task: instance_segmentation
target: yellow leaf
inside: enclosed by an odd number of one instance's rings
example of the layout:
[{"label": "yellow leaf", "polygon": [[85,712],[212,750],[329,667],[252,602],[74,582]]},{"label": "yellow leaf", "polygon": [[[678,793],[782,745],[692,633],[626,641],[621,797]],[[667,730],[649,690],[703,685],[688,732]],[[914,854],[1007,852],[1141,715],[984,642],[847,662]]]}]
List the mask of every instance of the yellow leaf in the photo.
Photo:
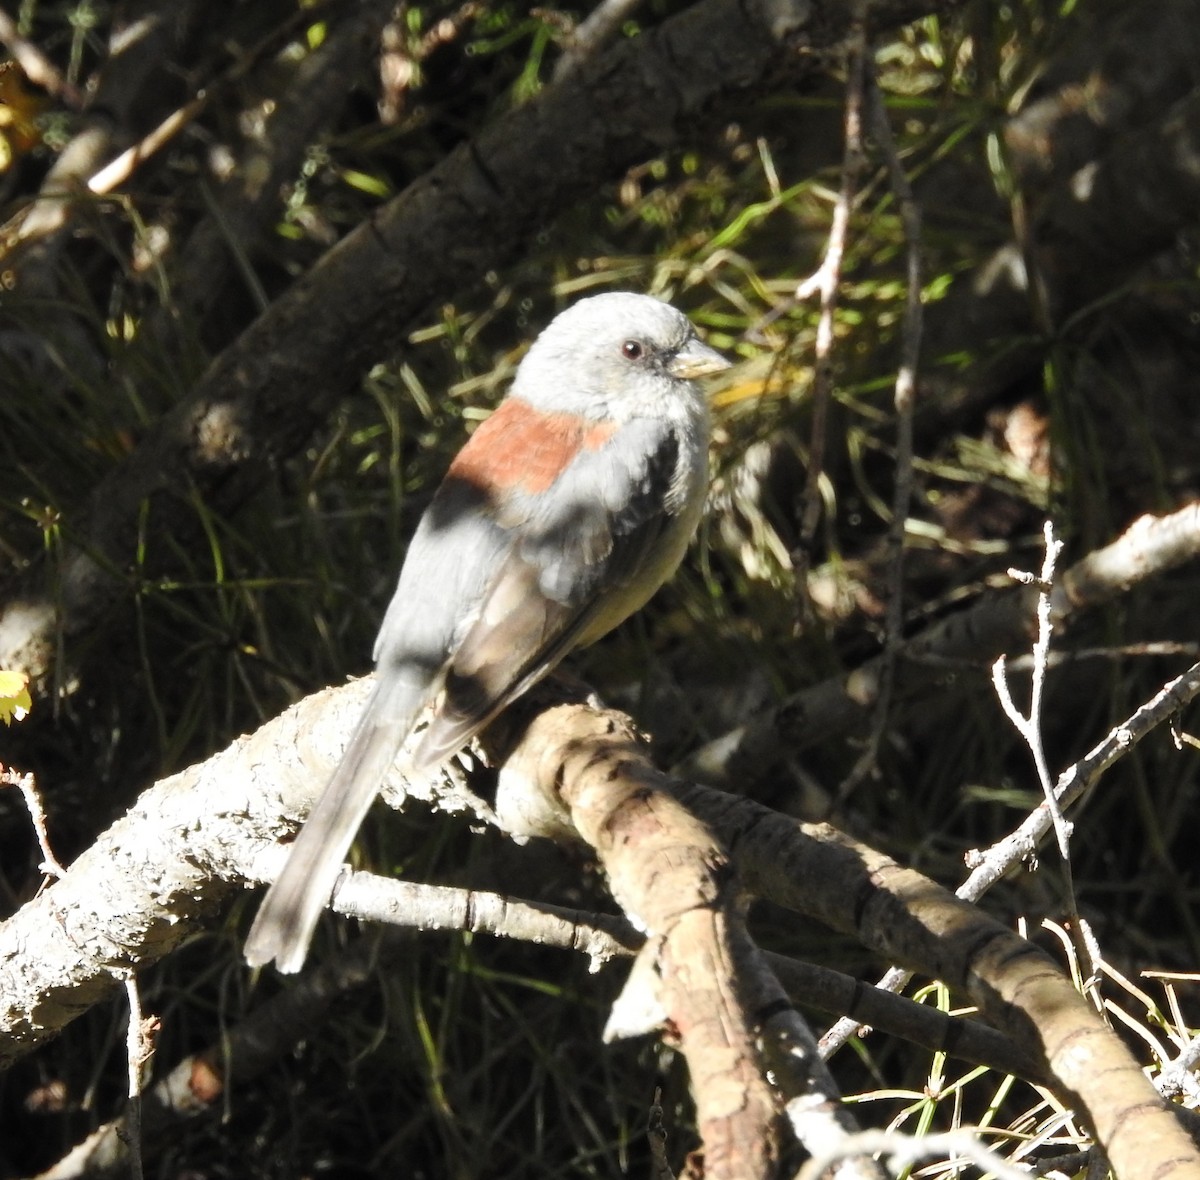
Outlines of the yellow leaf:
[{"label": "yellow leaf", "polygon": [[27,715],[33,705],[28,689],[28,678],[24,673],[0,670],[0,720],[9,725],[13,719],[20,721]]},{"label": "yellow leaf", "polygon": [[41,142],[41,130],[37,121],[38,117],[49,105],[47,98],[24,88],[24,77],[14,61],[0,61],[0,135],[4,145],[0,152],[0,171],[4,171],[17,159]]}]

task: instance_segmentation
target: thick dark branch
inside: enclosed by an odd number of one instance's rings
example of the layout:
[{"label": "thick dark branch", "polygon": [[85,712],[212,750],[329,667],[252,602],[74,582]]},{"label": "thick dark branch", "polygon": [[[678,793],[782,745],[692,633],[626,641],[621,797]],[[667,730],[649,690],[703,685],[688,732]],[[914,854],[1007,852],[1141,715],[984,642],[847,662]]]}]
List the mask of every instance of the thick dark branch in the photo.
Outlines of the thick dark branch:
[{"label": "thick dark branch", "polygon": [[1115,1174],[1129,1180],[1139,1177],[1192,1177],[1200,1174],[1200,1156],[1166,1103],[1160,1099],[1127,1049],[1046,953],[971,904],[962,901],[920,873],[905,868],[826,825],[803,825],[748,800],[681,784],[679,794],[685,804],[721,832],[748,888],[839,930],[851,932],[878,953],[968,992],[990,1022],[1044,1060],[1059,1099],[1084,1114],[1109,1158]]},{"label": "thick dark branch", "polygon": [[[0,665],[44,677],[53,665],[57,648],[93,631],[133,586],[131,570],[140,526],[183,545],[198,530],[191,499],[197,495],[227,511],[261,487],[273,462],[296,452],[370,364],[393,352],[404,328],[429,305],[511,258],[558,212],[631,166],[694,133],[697,121],[731,106],[757,88],[802,75],[813,59],[803,50],[832,46],[845,31],[845,6],[792,0],[704,0],[653,31],[618,44],[530,103],[507,114],[452,154],[338,244],[212,364],[190,398],[151,430],[134,453],[98,486],[86,507],[63,522],[67,541],[53,592],[40,562],[7,587],[0,606]],[[930,10],[930,0],[879,0],[871,6],[872,27],[883,28]]]}]

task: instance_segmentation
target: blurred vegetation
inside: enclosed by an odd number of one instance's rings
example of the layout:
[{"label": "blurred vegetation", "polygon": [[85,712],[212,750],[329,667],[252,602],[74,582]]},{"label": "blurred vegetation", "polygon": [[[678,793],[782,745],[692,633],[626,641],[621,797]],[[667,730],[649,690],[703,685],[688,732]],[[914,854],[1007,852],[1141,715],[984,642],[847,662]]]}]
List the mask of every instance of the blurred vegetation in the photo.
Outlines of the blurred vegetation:
[{"label": "blurred vegetation", "polygon": [[[784,694],[853,668],[881,645],[895,436],[892,387],[904,298],[904,236],[883,168],[871,157],[852,217],[836,326],[836,386],[815,548],[797,553],[818,308],[791,295],[821,261],[841,167],[842,69],[834,59],[815,83],[773,91],[611,184],[546,227],[516,264],[428,309],[301,452],[276,466],[264,490],[230,515],[195,497],[202,546],[147,532],[128,559],[129,598],[89,641],[66,655],[58,694],[1,734],[4,762],[38,774],[57,855],[69,861],[150,782],[214,751],[316,688],[368,670],[370,646],[414,524],[452,454],[502,393],[526,342],[565,303],[588,292],[624,287],[670,298],[739,363],[718,390],[712,508],[682,572],[640,615],[571,667],[650,731],[666,766]],[[339,238],[488,121],[546,87],[563,32],[586,11],[508,3],[401,5],[389,32],[404,83],[385,97],[375,50],[366,51],[280,195],[270,232],[229,245],[236,265],[217,298],[197,310],[173,265],[191,228],[212,211],[215,174],[248,143],[348,6],[216,3],[191,19],[130,127],[141,136],[204,87],[205,108],[113,194],[73,201],[71,236],[54,255],[44,284],[0,291],[0,574],[54,560],[86,496],[252,319]],[[231,1086],[220,1117],[183,1125],[149,1154],[149,1174],[225,1176],[612,1176],[645,1171],[644,1112],[661,1084],[675,1160],[688,1145],[686,1081],[668,1049],[644,1042],[601,1048],[600,1032],[621,977],[550,950],[434,935],[392,955],[261,1079]],[[904,589],[910,631],[1040,565],[1042,520],[1051,515],[1072,560],[1111,539],[1139,513],[1168,510],[1195,497],[1198,473],[1196,234],[1191,229],[1123,286],[1077,311],[1023,372],[982,401],[922,400]],[[924,297],[935,306],[1012,238],[1016,202],[1037,200],[1036,182],[1014,167],[1004,130],[1092,42],[1102,48],[1121,5],[1097,0],[1016,0],[927,17],[878,41],[877,76],[923,216]],[[1142,1058],[1199,1022],[1195,984],[1143,978],[1141,971],[1195,972],[1200,953],[1194,861],[1195,752],[1158,734],[1125,759],[1080,818],[1074,843],[1074,882],[1108,960],[1146,994],[1104,984]],[[875,774],[841,820],[891,854],[954,886],[966,851],[1004,835],[1040,797],[1028,754],[995,705],[985,668],[948,670],[941,691],[896,703]],[[1194,656],[1140,655],[1130,644],[1195,642],[1196,569],[1188,567],[1091,614],[1066,636],[1048,687],[1045,737],[1052,768],[1076,758]],[[0,1078],[0,1177],[33,1174],[122,1106],[124,1013],[119,1002],[81,1017],[62,1037]],[[1028,1086],[875,1036],[834,1063],[866,1122],[914,1130],[981,1121],[1026,1138],[1053,1124],[1054,1107]],[[364,864],[566,903],[602,905],[602,884],[571,854],[513,849],[444,817],[380,815],[359,843]],[[237,954],[248,915],[245,909],[143,976],[144,1006],[162,1019],[157,1069],[214,1043],[281,981],[249,976]],[[0,212],[15,224],[82,118],[6,63],[0,67]],[[80,90],[108,60],[108,34],[128,13],[100,0],[22,0],[19,29]],[[1060,912],[1058,866],[1048,850],[1038,872],[1008,881],[985,904],[1065,954],[1039,922]],[[15,791],[0,795],[0,879],[8,912],[37,889],[39,855]],[[765,944],[870,977],[881,969],[854,946],[771,911],[757,921]],[[834,740],[774,783],[772,804],[796,809],[807,791],[831,795],[859,755],[856,741]],[[923,358],[958,372],[1029,340],[960,338],[955,356]],[[629,37],[687,6],[654,0],[628,21]],[[363,936],[330,919],[316,951],[325,957]],[[953,1000],[931,985],[924,1001],[949,1008]]]}]

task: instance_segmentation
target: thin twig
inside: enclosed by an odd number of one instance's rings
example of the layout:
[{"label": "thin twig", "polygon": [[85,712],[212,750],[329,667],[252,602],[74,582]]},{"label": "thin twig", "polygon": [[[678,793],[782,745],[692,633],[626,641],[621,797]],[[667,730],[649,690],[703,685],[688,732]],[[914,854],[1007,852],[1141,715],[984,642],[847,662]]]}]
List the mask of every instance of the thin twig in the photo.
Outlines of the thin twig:
[{"label": "thin twig", "polygon": [[1164,1067],[1155,1080],[1155,1085],[1166,1098],[1173,1099],[1183,1097],[1194,1103],[1200,1092],[1200,1086],[1195,1075],[1196,1068],[1200,1063],[1200,1035],[1190,1040],[1174,1059]]},{"label": "thin twig", "polygon": [[153,1053],[153,1034],[158,1030],[157,1018],[144,1019],[142,1011],[135,973],[130,970],[119,977],[126,991],[129,1012],[126,1036],[127,1070],[127,1111],[125,1119],[125,1141],[129,1156],[129,1169],[132,1180],[142,1180],[143,1170],[141,1136],[141,1098],[144,1069]]},{"label": "thin twig", "polygon": [[74,109],[79,110],[83,104],[83,96],[79,89],[67,80],[41,49],[22,35],[16,23],[5,9],[0,8],[0,44],[4,45],[29,80]]},{"label": "thin twig", "polygon": [[[1128,753],[1149,733],[1159,725],[1167,722],[1200,694],[1200,663],[1195,663],[1179,676],[1169,682],[1130,716],[1112,729],[1098,745],[1059,775],[1053,792],[1059,808],[1073,804],[1089,791],[1113,764]],[[964,900],[977,901],[1013,865],[1033,857],[1040,841],[1053,826],[1049,807],[1045,803],[1030,814],[1017,829],[985,851],[973,853],[967,860],[972,872],[955,893]]]},{"label": "thin twig", "polygon": [[[827,1060],[837,1052],[853,1037],[867,1035],[872,1029],[853,1017],[843,1017],[832,1025],[818,1041],[820,1055]],[[889,968],[873,987],[885,993],[899,994],[907,985],[914,973],[903,968],[893,966]]]},{"label": "thin twig", "polygon": [[9,239],[0,250],[1,259],[18,244],[45,239],[60,230],[66,221],[74,193],[107,194],[130,178],[141,164],[158,152],[199,116],[212,99],[240,81],[265,55],[274,50],[306,22],[311,22],[330,7],[328,0],[321,1],[287,18],[262,38],[206,87],[169,115],[137,143],[94,172],[72,170],[55,178],[52,187],[46,186],[37,199],[14,220]]},{"label": "thin twig", "polygon": [[[1059,808],[1071,805],[1088,792],[1108,769],[1158,726],[1168,722],[1200,694],[1200,663],[1196,663],[1172,680],[1124,721],[1113,728],[1095,748],[1059,775],[1053,791]],[[1033,859],[1041,839],[1054,827],[1049,806],[1043,803],[1025,819],[1017,829],[985,851],[972,853],[968,858],[969,875],[956,891],[956,896],[970,902],[978,902],[989,888],[1016,864]],[[820,1041],[822,1056],[829,1057],[858,1032],[860,1022],[844,1018],[833,1026]],[[891,968],[876,986],[891,992],[899,992],[907,985],[912,973],[899,968]]]},{"label": "thin twig", "polygon": [[38,870],[45,874],[59,878],[65,876],[66,870],[56,858],[50,844],[46,821],[46,814],[33,775],[29,773],[22,774],[8,768],[0,768],[0,785],[6,784],[17,788],[22,795],[42,854],[42,861]]},{"label": "thin twig", "polygon": [[864,0],[855,0],[849,36],[844,127],[845,140],[840,189],[834,208],[826,251],[820,268],[796,289],[797,300],[820,293],[820,311],[816,333],[814,375],[811,393],[812,425],[796,565],[798,586],[805,586],[808,562],[821,513],[820,483],[824,470],[828,414],[833,388],[832,355],[839,286],[850,217],[864,160],[862,125],[865,59],[867,50]]},{"label": "thin twig", "polygon": [[1045,684],[1053,626],[1052,597],[1056,561],[1063,544],[1055,540],[1052,521],[1044,523],[1045,556],[1040,576],[1035,577],[1021,571],[1009,570],[1010,576],[1026,585],[1036,585],[1039,591],[1037,607],[1037,636],[1032,652],[1031,690],[1028,715],[1022,714],[1012,698],[1005,673],[1005,656],[1000,656],[992,666],[993,685],[1003,710],[1030,749],[1047,809],[1052,821],[1062,865],[1064,889],[1064,905],[1077,955],[1085,970],[1085,989],[1097,978],[1098,947],[1094,937],[1079,914],[1070,856],[1070,838],[1073,826],[1066,818],[1055,796],[1055,787],[1046,758],[1042,736],[1042,714]]},{"label": "thin twig", "polygon": [[553,74],[554,81],[559,82],[579,68],[587,59],[606,46],[614,37],[624,23],[636,12],[642,0],[600,0],[597,6],[569,37],[562,56],[556,65]]},{"label": "thin twig", "polygon": [[918,1160],[934,1158],[953,1161],[959,1158],[969,1161],[981,1170],[1005,1180],[1028,1180],[1027,1172],[1011,1166],[967,1130],[963,1129],[914,1137],[894,1130],[870,1130],[851,1135],[825,1152],[817,1154],[807,1161],[799,1173],[799,1180],[816,1180],[820,1176],[836,1174],[834,1165],[852,1156],[887,1155],[887,1175],[906,1173]]},{"label": "thin twig", "polygon": [[86,186],[89,191],[98,195],[108,193],[131,177],[139,165],[158,152],[201,113],[208,103],[211,92],[202,90],[198,95],[173,112],[136,144],[121,153],[88,179]]},{"label": "thin twig", "polygon": [[647,1130],[647,1140],[651,1155],[650,1180],[674,1180],[674,1173],[669,1164],[666,1151],[667,1135],[661,1102],[662,1096],[661,1087],[656,1087],[653,1101],[648,1115]]},{"label": "thin twig", "polygon": [[866,748],[836,793],[836,807],[844,803],[856,788],[874,769],[890,711],[896,662],[903,643],[904,596],[904,540],[912,496],[913,478],[913,424],[923,322],[920,213],[901,161],[873,69],[868,62],[865,68],[865,83],[872,128],[883,154],[902,223],[906,247],[906,299],[901,331],[901,355],[894,386],[894,402],[897,418],[895,473],[891,518],[887,539],[887,600],[884,650],[876,682],[877,694]]},{"label": "thin twig", "polygon": [[993,683],[1003,710],[1029,747],[1034,760],[1036,772],[1053,819],[1060,855],[1068,863],[1071,827],[1055,801],[1053,783],[1045,755],[1041,734],[1042,703],[1052,630],[1051,601],[1055,564],[1063,544],[1054,539],[1052,522],[1048,521],[1044,524],[1045,556],[1040,577],[1036,579],[1021,571],[1009,570],[1010,577],[1025,584],[1037,584],[1039,589],[1037,612],[1038,631],[1032,655],[1031,690],[1029,715],[1023,715],[1011,697],[1005,672],[1005,657],[1001,656],[992,666]]}]

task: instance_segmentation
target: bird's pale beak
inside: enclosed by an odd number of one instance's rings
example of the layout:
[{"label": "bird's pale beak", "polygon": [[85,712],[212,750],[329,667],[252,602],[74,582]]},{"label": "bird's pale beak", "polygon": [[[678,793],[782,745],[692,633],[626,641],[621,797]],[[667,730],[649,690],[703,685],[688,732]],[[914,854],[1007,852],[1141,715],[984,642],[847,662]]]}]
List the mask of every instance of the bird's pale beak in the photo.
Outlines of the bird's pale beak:
[{"label": "bird's pale beak", "polygon": [[716,373],[731,367],[731,362],[716,351],[693,337],[677,352],[667,366],[668,372],[676,378],[691,379]]}]

